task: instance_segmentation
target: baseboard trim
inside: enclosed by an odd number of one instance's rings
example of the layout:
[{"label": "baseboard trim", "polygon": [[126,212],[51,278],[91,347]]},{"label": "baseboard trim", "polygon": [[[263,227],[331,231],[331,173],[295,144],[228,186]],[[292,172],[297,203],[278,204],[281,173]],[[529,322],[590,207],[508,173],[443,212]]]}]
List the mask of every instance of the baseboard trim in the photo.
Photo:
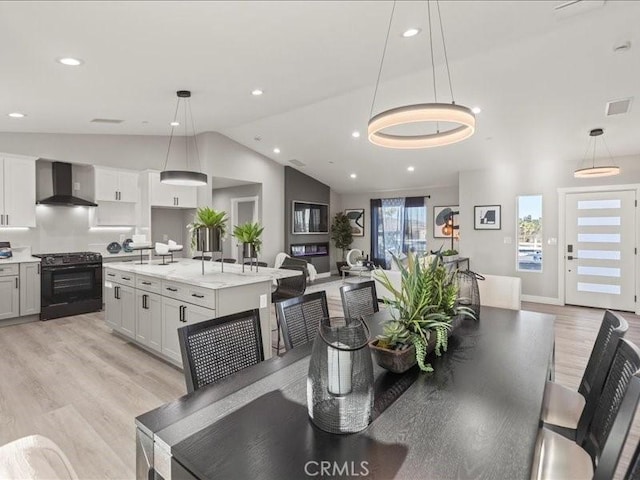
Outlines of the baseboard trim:
[{"label": "baseboard trim", "polygon": [[318,273],[316,276],[316,278],[326,278],[331,276],[331,272],[325,272],[323,273]]},{"label": "baseboard trim", "polygon": [[565,304],[561,300],[557,298],[540,296],[532,295],[525,295],[521,295],[521,300],[529,302],[561,306]]},{"label": "baseboard trim", "polygon": [[39,314],[30,315],[19,317],[15,317],[10,319],[2,320],[0,322],[0,327],[7,326],[17,325],[34,322],[40,320]]}]

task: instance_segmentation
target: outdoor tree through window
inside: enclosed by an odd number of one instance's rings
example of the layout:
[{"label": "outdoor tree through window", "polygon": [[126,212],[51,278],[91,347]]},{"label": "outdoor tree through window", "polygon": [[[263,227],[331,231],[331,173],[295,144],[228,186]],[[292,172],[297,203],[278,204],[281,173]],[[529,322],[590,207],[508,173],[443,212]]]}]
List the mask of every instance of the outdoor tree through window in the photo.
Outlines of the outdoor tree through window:
[{"label": "outdoor tree through window", "polygon": [[542,195],[518,196],[518,244],[517,269],[527,271],[542,271],[543,246],[542,227]]}]

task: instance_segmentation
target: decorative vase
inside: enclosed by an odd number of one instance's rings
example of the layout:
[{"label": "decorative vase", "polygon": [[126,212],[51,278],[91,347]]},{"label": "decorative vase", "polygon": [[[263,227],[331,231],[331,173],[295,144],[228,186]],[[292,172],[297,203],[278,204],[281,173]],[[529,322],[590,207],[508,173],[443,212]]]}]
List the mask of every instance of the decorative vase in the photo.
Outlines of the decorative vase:
[{"label": "decorative vase", "polygon": [[203,252],[218,252],[222,251],[221,231],[219,227],[201,227],[196,229],[196,250]]},{"label": "decorative vase", "polygon": [[243,243],[243,257],[246,258],[257,258],[257,252],[254,244],[250,243]]},{"label": "decorative vase", "polygon": [[338,317],[321,319],[313,347],[309,367],[307,382],[307,399],[308,413],[311,420],[318,428],[331,433],[354,433],[364,429],[371,423],[373,404],[373,369],[371,355],[367,346],[369,339],[368,327],[362,320]]}]

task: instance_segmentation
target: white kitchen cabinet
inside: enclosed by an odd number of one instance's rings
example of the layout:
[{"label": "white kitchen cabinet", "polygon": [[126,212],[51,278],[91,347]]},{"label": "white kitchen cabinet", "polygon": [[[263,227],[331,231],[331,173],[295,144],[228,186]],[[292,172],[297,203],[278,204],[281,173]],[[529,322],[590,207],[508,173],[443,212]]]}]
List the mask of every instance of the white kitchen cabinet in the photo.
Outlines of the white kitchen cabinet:
[{"label": "white kitchen cabinet", "polygon": [[35,263],[24,263],[20,264],[20,316],[40,314],[41,285],[40,262]]},{"label": "white kitchen cabinet", "polygon": [[35,204],[36,200],[36,172],[34,159],[26,158],[3,157],[0,161],[0,226],[27,227],[36,227],[36,222]]},{"label": "white kitchen cabinet", "polygon": [[162,297],[158,294],[151,293],[136,289],[136,340],[147,347],[160,352],[162,348]]},{"label": "white kitchen cabinet", "polygon": [[138,202],[138,178],[139,174],[137,172],[107,168],[99,167],[94,167],[95,171],[95,192],[96,202],[105,201],[136,203]]},{"label": "white kitchen cabinet", "polygon": [[164,184],[160,182],[160,172],[149,172],[150,194],[150,206],[155,207],[197,208],[197,187],[180,186]]},{"label": "white kitchen cabinet", "polygon": [[19,278],[16,274],[11,276],[0,276],[0,320],[18,317],[20,314]]},{"label": "white kitchen cabinet", "polygon": [[177,329],[184,326],[215,318],[215,310],[209,309],[171,298],[162,297],[162,353],[178,363],[182,364],[181,354]]},{"label": "white kitchen cabinet", "polygon": [[105,306],[106,313],[105,318],[106,323],[116,331],[132,338],[135,339],[136,308],[135,299],[135,289],[130,286],[117,284],[110,282],[105,291],[106,291]]}]

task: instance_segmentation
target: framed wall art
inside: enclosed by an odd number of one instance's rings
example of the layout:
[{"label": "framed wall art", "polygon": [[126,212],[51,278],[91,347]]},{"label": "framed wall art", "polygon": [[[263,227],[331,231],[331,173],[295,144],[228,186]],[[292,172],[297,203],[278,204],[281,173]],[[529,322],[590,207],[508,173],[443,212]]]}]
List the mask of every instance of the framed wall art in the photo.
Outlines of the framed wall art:
[{"label": "framed wall art", "polygon": [[360,237],[364,236],[365,228],[365,209],[346,209],[345,214],[349,219],[351,227],[352,235],[356,237]]},{"label": "framed wall art", "polygon": [[474,207],[474,230],[501,230],[501,205],[481,205]]}]

